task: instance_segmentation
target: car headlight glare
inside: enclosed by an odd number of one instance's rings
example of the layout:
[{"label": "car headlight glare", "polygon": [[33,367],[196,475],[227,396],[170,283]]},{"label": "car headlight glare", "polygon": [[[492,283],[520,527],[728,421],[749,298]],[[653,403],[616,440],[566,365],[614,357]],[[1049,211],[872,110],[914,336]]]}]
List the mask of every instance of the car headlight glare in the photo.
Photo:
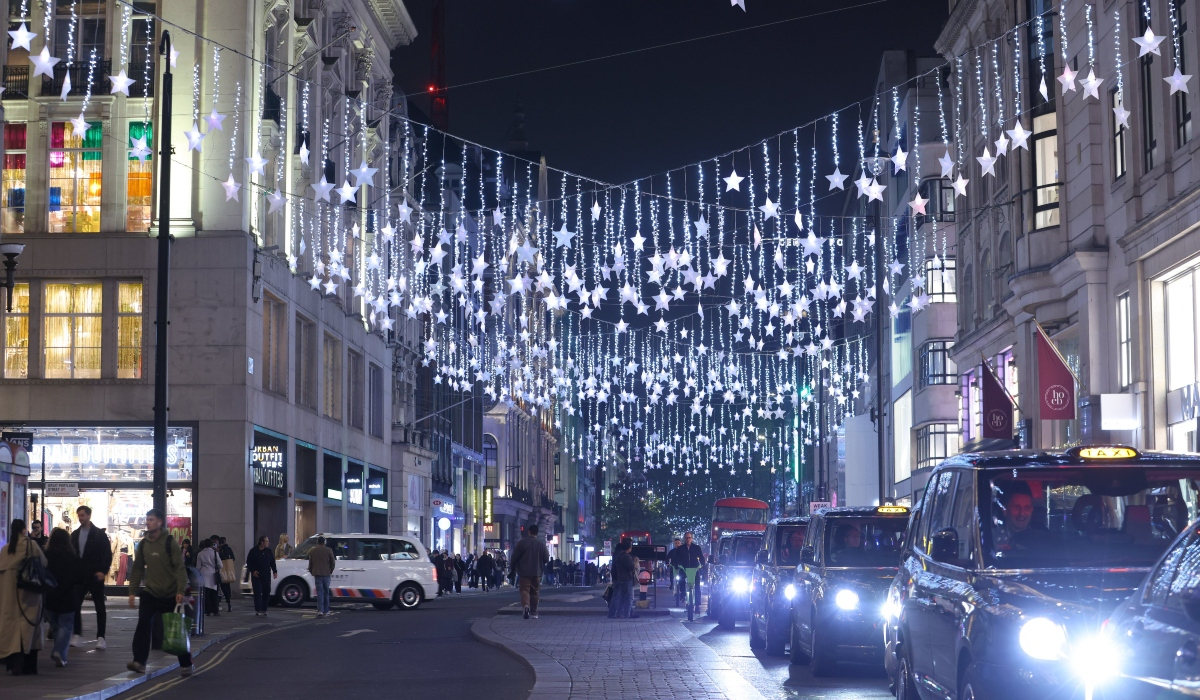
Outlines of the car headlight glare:
[{"label": "car headlight glare", "polygon": [[859,595],[855,591],[847,589],[842,589],[837,592],[835,596],[835,603],[839,609],[848,611],[857,609],[860,601]]},{"label": "car headlight glare", "polygon": [[787,600],[791,600],[795,598],[796,594],[796,587],[792,584],[788,584],[784,590],[784,596]]},{"label": "car headlight glare", "polygon": [[1084,682],[1095,686],[1103,683],[1120,674],[1121,660],[1120,649],[1112,639],[1102,635],[1098,635],[1089,638],[1078,644],[1072,644],[1071,664],[1074,671]]},{"label": "car headlight glare", "polygon": [[1043,617],[1037,617],[1029,620],[1022,625],[1019,635],[1019,643],[1024,652],[1035,659],[1046,660],[1060,660],[1065,658],[1067,645],[1066,632],[1062,625]]},{"label": "car headlight glare", "polygon": [[898,620],[901,610],[901,606],[899,602],[889,597],[889,599],[885,602],[881,608],[881,614],[885,619],[892,620]]},{"label": "car headlight glare", "polygon": [[750,585],[747,579],[743,578],[734,578],[731,583],[732,590],[736,593],[745,593],[749,591]]}]

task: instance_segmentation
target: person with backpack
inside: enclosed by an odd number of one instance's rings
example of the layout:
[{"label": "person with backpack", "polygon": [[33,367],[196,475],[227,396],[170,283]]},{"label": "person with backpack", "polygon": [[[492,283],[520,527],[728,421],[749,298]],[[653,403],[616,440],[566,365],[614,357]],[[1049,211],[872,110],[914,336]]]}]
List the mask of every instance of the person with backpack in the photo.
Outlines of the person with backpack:
[{"label": "person with backpack", "polygon": [[[145,672],[155,626],[162,614],[172,612],[182,604],[187,585],[187,577],[181,547],[164,528],[165,517],[161,510],[151,509],[146,516],[146,535],[136,544],[134,559],[129,571],[129,608],[138,610],[138,620],[132,645],[134,659],[126,665],[129,670],[140,674]],[[177,656],[183,677],[191,676],[194,671],[190,652]]]},{"label": "person with backpack", "polygon": [[57,667],[66,667],[68,650],[71,644],[75,621],[82,603],[85,578],[85,568],[71,541],[71,536],[66,530],[57,528],[52,531],[46,551],[47,567],[57,585],[46,594],[45,607],[54,627],[54,642],[51,657]]},{"label": "person with backpack", "polygon": [[0,659],[4,660],[8,670],[13,675],[37,674],[37,656],[42,647],[43,592],[20,586],[22,568],[30,565],[28,560],[36,560],[44,569],[48,563],[42,549],[26,532],[26,523],[20,519],[14,519],[9,529],[10,537],[7,545],[0,549]]}]

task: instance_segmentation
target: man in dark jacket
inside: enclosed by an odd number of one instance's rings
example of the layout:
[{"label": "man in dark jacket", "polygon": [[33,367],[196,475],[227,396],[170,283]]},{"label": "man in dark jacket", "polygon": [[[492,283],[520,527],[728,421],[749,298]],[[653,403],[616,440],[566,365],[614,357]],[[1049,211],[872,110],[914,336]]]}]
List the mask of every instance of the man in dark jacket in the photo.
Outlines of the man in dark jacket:
[{"label": "man in dark jacket", "polygon": [[491,554],[485,550],[483,554],[476,560],[476,569],[483,592],[487,592],[491,583],[495,565],[495,561]]},{"label": "man in dark jacket", "polygon": [[80,591],[80,598],[75,606],[74,631],[71,646],[79,646],[82,640],[82,619],[81,610],[83,596],[90,594],[96,610],[97,637],[95,649],[100,650],[106,649],[106,601],[104,589],[104,583],[112,564],[111,543],[104,529],[93,526],[91,522],[92,509],[86,505],[80,505],[75,512],[80,526],[70,534],[71,542],[82,562],[85,576]]},{"label": "man in dark jacket", "polygon": [[538,618],[538,605],[543,568],[549,561],[548,550],[544,541],[538,535],[538,526],[530,525],[527,529],[526,536],[519,541],[514,548],[511,564],[511,568],[519,579],[519,587],[525,619]]},{"label": "man in dark jacket", "polygon": [[248,553],[246,561],[247,573],[252,585],[256,616],[267,616],[267,611],[271,589],[271,580],[277,577],[277,569],[273,551],[270,548],[270,538],[264,535],[259,538],[257,546]]},{"label": "man in dark jacket", "polygon": [[633,559],[630,553],[632,545],[623,541],[618,545],[614,554],[611,571],[613,591],[609,604],[608,618],[627,618],[631,616],[633,589],[635,578],[635,567]]}]

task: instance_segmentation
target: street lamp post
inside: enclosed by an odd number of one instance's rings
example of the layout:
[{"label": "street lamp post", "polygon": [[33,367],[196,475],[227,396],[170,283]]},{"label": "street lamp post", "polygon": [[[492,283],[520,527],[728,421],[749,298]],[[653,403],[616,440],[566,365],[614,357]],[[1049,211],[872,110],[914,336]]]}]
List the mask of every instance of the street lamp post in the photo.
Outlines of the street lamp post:
[{"label": "street lamp post", "polygon": [[156,350],[155,359],[153,505],[165,515],[167,507],[167,470],[166,466],[168,414],[168,323],[170,251],[170,174],[172,150],[171,144],[172,76],[170,69],[170,52],[172,47],[169,32],[163,31],[158,53],[165,58],[161,97],[159,184],[159,211],[156,308]]},{"label": "street lamp post", "polygon": [[[883,203],[881,198],[875,205],[873,214],[874,242],[874,267],[875,311],[874,326],[876,353],[876,382],[874,420],[877,436],[878,501],[881,505],[885,502],[887,490],[885,464],[886,436],[884,430],[884,407],[883,400],[884,380],[883,362],[885,345],[884,336],[883,308],[884,252],[882,225]],[[873,179],[881,176],[886,170],[886,165],[891,159],[881,156],[863,158],[863,171],[870,173]]]}]

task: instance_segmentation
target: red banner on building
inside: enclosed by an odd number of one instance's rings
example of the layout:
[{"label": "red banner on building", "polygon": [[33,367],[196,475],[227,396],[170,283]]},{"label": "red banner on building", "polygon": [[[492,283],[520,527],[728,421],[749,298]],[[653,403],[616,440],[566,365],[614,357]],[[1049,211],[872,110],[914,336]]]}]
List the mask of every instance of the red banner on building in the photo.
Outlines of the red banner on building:
[{"label": "red banner on building", "polygon": [[984,369],[981,379],[982,407],[982,438],[1009,440],[1013,439],[1013,427],[1012,423],[1014,407],[1012,399],[994,373],[989,363],[985,359],[983,363]]},{"label": "red banner on building", "polygon": [[1073,373],[1039,324],[1036,328],[1037,341],[1038,375],[1040,418],[1044,420],[1053,420],[1074,419],[1076,414],[1075,378]]}]

